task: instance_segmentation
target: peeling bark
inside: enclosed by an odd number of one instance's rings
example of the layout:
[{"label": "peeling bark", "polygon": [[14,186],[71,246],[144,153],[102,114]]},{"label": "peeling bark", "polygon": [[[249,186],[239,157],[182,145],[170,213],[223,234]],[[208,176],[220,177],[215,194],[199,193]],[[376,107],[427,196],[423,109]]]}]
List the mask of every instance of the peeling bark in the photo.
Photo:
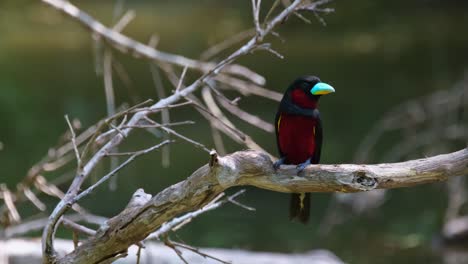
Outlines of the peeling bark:
[{"label": "peeling bark", "polygon": [[[456,152],[427,158],[396,163],[369,165],[342,164],[338,165],[309,165],[301,174],[297,176],[295,166],[283,166],[276,173],[273,169],[271,160],[267,154],[256,151],[241,151],[222,157],[216,157],[208,164],[201,167],[185,180],[169,187],[150,199],[143,206],[129,206],[118,215],[109,220],[106,225],[100,228],[95,236],[84,242],[72,252],[65,256],[58,259],[57,263],[99,263],[115,257],[120,254],[125,253],[130,246],[146,238],[149,234],[157,229],[165,222],[183,213],[201,208],[217,195],[226,189],[235,186],[250,185],[269,190],[288,193],[309,192],[353,192],[406,187],[432,182],[445,181],[448,177],[468,175],[468,148]],[[141,191],[136,192],[141,196]]]},{"label": "peeling bark", "polygon": [[[202,252],[226,261],[231,261],[236,264],[287,264],[291,263],[300,264],[345,264],[338,257],[328,250],[320,249],[310,251],[302,253],[290,253],[290,254],[270,252],[256,252],[237,249],[203,248],[198,249]],[[7,264],[11,263],[20,264],[24,264],[39,263],[42,258],[40,240],[36,239],[12,239],[7,241],[0,240],[0,263]],[[150,242],[145,244],[145,248],[141,252],[140,264],[164,263],[167,264],[179,264],[183,263],[173,250],[161,243]],[[200,255],[183,248],[179,248],[182,254],[189,264],[219,264],[220,262]],[[137,260],[137,256],[138,246],[131,246],[128,251],[128,256],[117,261],[120,264],[135,264]],[[73,249],[73,241],[57,239],[55,242],[57,251],[63,253]]]}]

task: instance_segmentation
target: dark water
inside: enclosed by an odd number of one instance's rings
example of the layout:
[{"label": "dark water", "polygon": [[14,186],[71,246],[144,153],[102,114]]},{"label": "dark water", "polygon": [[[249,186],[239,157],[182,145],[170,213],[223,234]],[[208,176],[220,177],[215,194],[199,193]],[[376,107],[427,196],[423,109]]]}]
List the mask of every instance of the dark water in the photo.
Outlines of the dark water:
[{"label": "dark water", "polygon": [[[325,16],[327,27],[322,26],[312,17],[310,26],[292,17],[278,30],[285,42],[272,38],[273,46],[286,57],[283,61],[265,52],[258,52],[239,61],[266,76],[269,89],[281,91],[298,75],[314,74],[335,86],[337,93],[322,100],[321,105],[325,137],[322,159],[323,163],[350,163],[362,139],[376,121],[392,107],[404,101],[450,87],[461,78],[468,61],[467,6],[461,1],[338,1],[332,4],[336,13]],[[6,182],[11,189],[25,174],[29,167],[41,158],[66,129],[64,114],[80,119],[84,127],[105,116],[105,103],[102,78],[95,75],[92,42],[88,32],[59,14],[34,1],[1,1],[0,6],[0,140],[4,145],[0,153],[0,182]],[[199,217],[178,234],[185,242],[202,247],[229,247],[271,251],[296,252],[327,247],[348,263],[442,263],[441,254],[431,248],[433,237],[440,229],[446,204],[446,196],[443,183],[418,187],[391,191],[385,204],[377,211],[362,217],[352,218],[334,229],[325,237],[318,237],[318,226],[327,209],[331,194],[313,194],[313,221],[307,227],[287,221],[288,195],[250,188],[241,201],[257,208],[255,214],[231,205]],[[210,45],[251,26],[249,1],[208,1],[193,1],[191,6],[182,1],[128,1],[125,7],[135,9],[137,16],[124,32],[144,42],[155,32],[160,38],[159,49],[195,58]],[[124,207],[134,190],[140,187],[153,194],[185,178],[209,159],[205,153],[179,142],[171,148],[171,167],[162,169],[159,164],[160,154],[154,153],[140,159],[119,175],[118,193],[103,188],[83,202],[91,211],[106,216],[113,216]],[[116,54],[116,58],[127,68],[134,86],[130,92],[116,79],[117,103],[129,102],[131,95],[138,101],[156,97],[147,62]],[[209,126],[188,108],[172,112],[173,120],[196,120],[198,125],[181,128],[180,132],[192,136],[212,148],[211,138],[206,137]],[[272,122],[276,109],[276,102],[246,96],[240,103],[242,107]],[[108,24],[112,21],[113,2],[74,1],[81,7]],[[275,154],[274,136],[245,124],[241,121],[232,120],[268,150]],[[155,139],[142,132],[136,138],[123,145],[121,149],[137,149],[154,143]],[[226,139],[228,151],[243,149]],[[96,170],[96,176],[102,175],[107,169],[107,163]],[[38,213],[26,206],[22,211],[25,215]],[[463,145],[452,145],[449,150],[461,149]],[[381,161],[378,152],[371,161]],[[391,143],[382,141],[379,150]],[[54,173],[45,176],[53,179]],[[173,89],[166,83],[166,90]]]}]

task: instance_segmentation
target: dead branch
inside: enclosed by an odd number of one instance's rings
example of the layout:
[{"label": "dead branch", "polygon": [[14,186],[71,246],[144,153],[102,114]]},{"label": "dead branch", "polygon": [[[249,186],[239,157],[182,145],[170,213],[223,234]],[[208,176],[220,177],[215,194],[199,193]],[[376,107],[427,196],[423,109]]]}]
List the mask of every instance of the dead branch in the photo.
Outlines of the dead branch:
[{"label": "dead branch", "polygon": [[[0,237],[2,238],[9,239],[22,236],[31,232],[38,231],[44,228],[48,221],[48,217],[43,218],[30,220],[25,220],[20,224],[8,227],[0,231]],[[88,214],[72,214],[66,216],[66,220],[67,219],[74,222],[83,222],[88,223],[94,225],[100,225],[104,224],[107,218],[99,216]]]},{"label": "dead branch", "polygon": [[[227,202],[230,202],[240,204],[241,206],[245,206],[235,200],[236,197],[245,192],[244,189],[236,193],[220,201],[219,201],[224,195],[224,193],[219,194],[215,199],[211,200],[208,204],[197,210],[186,214],[180,217],[175,218],[172,220],[163,224],[162,227],[147,237],[146,240],[153,239],[157,239],[171,231],[175,231],[179,229],[183,226],[187,224],[193,219],[204,213],[218,208]],[[253,208],[247,207],[249,211]]]},{"label": "dead branch", "polygon": [[[255,252],[238,249],[226,249],[200,248],[203,252],[223,259],[233,261],[234,264],[248,264],[257,263],[280,264],[287,264],[291,263],[300,264],[345,264],[339,258],[330,251],[321,249],[300,253],[289,254],[270,252]],[[40,263],[41,259],[40,245],[40,241],[36,239],[12,239],[8,240],[0,240],[0,259],[9,261],[9,263]],[[178,264],[182,263],[178,256],[169,248],[162,243],[148,242],[141,251],[140,264],[153,264],[157,259],[157,263],[174,264]],[[216,260],[209,259],[183,248],[179,248],[188,263],[219,264]],[[140,247],[135,245],[129,248],[127,257],[118,260],[118,264],[133,264],[137,263],[137,254]],[[67,240],[57,239],[56,244],[59,254],[73,250],[73,241]]]},{"label": "dead branch", "polygon": [[201,53],[200,57],[202,60],[206,60],[211,58],[218,54],[224,50],[246,39],[255,35],[255,30],[253,29],[249,29],[241,32],[219,43],[212,46],[203,52]]},{"label": "dead branch", "polygon": [[232,114],[238,117],[242,120],[250,124],[267,132],[272,133],[273,133],[275,128],[274,128],[273,124],[270,123],[264,120],[259,117],[241,109],[238,106],[234,105],[222,100],[217,101],[220,103],[222,107],[229,111]]},{"label": "dead branch", "polygon": [[219,75],[215,77],[215,81],[216,80],[227,85],[228,86],[232,87],[237,90],[241,93],[245,95],[252,95],[250,94],[256,95],[270,99],[274,101],[281,101],[282,94],[262,87],[239,79],[230,77],[225,75]]},{"label": "dead branch", "polygon": [[[171,67],[175,65],[201,71],[202,75],[191,84],[185,87],[181,79],[172,95],[161,99],[146,110],[137,111],[127,122],[125,117],[131,112],[127,111],[122,115],[125,121],[118,127],[112,124],[116,117],[107,120],[97,129],[95,134],[88,142],[81,154],[81,160],[87,157],[90,144],[94,144],[94,141],[102,128],[106,126],[112,127],[117,133],[111,137],[107,143],[94,153],[86,162],[76,175],[67,192],[51,213],[49,222],[44,229],[42,238],[44,263],[56,263],[56,258],[53,242],[58,222],[68,209],[80,198],[89,193],[88,191],[79,193],[84,182],[97,165],[130,134],[134,126],[140,125],[140,121],[146,119],[149,114],[154,113],[156,109],[160,109],[179,102],[181,99],[185,99],[202,86],[221,73],[240,76],[262,86],[265,81],[263,77],[245,67],[231,64],[237,59],[265,46],[263,42],[264,38],[271,33],[275,27],[284,22],[288,16],[298,10],[304,0],[295,0],[272,19],[264,22],[259,28],[258,33],[238,49],[218,63],[209,63],[191,60],[184,57],[159,51],[149,46],[136,41],[122,34],[115,29],[107,27],[66,0],[41,0],[45,3],[77,21],[92,32],[94,36],[102,39],[114,47],[124,52],[129,52],[153,60],[160,65],[167,64]],[[243,143],[252,148],[261,149],[250,137],[241,135]],[[105,256],[104,260],[108,261],[125,254],[125,249]],[[194,140],[184,137],[168,128],[162,126],[161,129],[192,143]],[[98,181],[99,184],[113,175],[123,164]],[[261,2],[257,0],[255,10],[255,16],[258,17]],[[257,93],[264,93],[266,89],[256,87]],[[92,190],[98,185],[94,185],[88,190]]]},{"label": "dead branch", "polygon": [[[197,61],[181,56],[160,51],[155,49],[150,46],[134,40],[111,28],[107,27],[100,22],[96,20],[88,14],[67,1],[61,0],[41,0],[45,3],[64,13],[70,17],[76,20],[95,34],[105,40],[119,50],[125,53],[134,54],[153,60],[190,68],[200,70],[203,72],[209,72],[217,65],[213,63]],[[265,78],[243,66],[234,64],[235,65],[229,65],[222,70],[227,73],[244,77],[260,85],[265,84]],[[271,28],[265,29],[262,33],[262,38],[269,33],[273,27],[281,21],[280,20],[273,24],[268,24]],[[294,9],[298,6],[293,4],[290,6]]]},{"label": "dead branch", "polygon": [[9,190],[6,185],[7,184],[0,184],[0,193],[3,195],[1,196],[5,203],[5,205],[7,209],[7,218],[8,218],[7,222],[10,223],[16,223],[20,222],[21,218],[13,201],[11,192]]},{"label": "dead branch", "polygon": [[216,261],[220,263],[227,264],[232,264],[232,262],[223,260],[219,258],[206,253],[197,248],[181,243],[171,241],[170,243],[171,243],[173,247],[177,247],[189,250],[201,256],[206,259],[211,259]]},{"label": "dead branch", "polygon": [[235,186],[248,185],[279,192],[354,192],[414,186],[415,185],[446,180],[450,177],[468,175],[468,148],[456,152],[422,159],[396,163],[365,165],[346,164],[336,165],[310,165],[298,177],[295,166],[284,166],[279,170],[275,172],[272,166],[272,162],[267,154],[256,151],[240,151],[224,157],[218,157],[211,167],[207,164],[196,171],[187,179],[167,188],[155,196],[143,206],[128,208],[118,215],[108,221],[106,226],[101,228],[95,236],[84,242],[72,252],[64,257],[58,259],[56,263],[97,263],[113,257],[126,251],[128,247],[144,239],[152,232],[178,215],[201,208],[226,189]]},{"label": "dead branch", "polygon": [[62,223],[65,227],[70,229],[74,231],[75,232],[83,234],[89,236],[95,235],[96,231],[84,226],[76,223],[66,218],[62,218]]},{"label": "dead branch", "polygon": [[[155,63],[150,63],[149,67],[158,98],[162,99],[166,97],[165,87],[164,86],[161,75],[158,69],[154,64]],[[168,144],[167,146],[163,147],[161,153],[162,151],[162,157],[161,162],[163,167],[167,168],[170,164],[170,149]],[[169,123],[171,119],[169,109],[163,109],[161,112],[161,123]],[[170,138],[169,134],[165,134],[163,137],[164,140],[169,140]],[[154,42],[154,38],[152,38],[153,41],[150,40],[150,42]],[[186,67],[183,69],[187,69]]]},{"label": "dead branch", "polygon": [[[43,173],[57,170],[63,167],[73,160],[73,156],[71,152],[76,148],[72,141],[71,141],[49,149],[44,157],[37,163],[30,168],[25,176],[17,185],[16,191],[8,193],[10,194],[13,205],[29,200],[41,211],[46,210],[45,206],[36,195],[41,192],[55,197],[62,198],[63,194],[56,186],[46,181],[46,179],[40,175]],[[75,142],[76,145],[80,145],[91,137],[95,132],[97,125],[91,126],[76,137]],[[0,223],[4,226],[8,226],[11,222],[11,216],[8,207],[5,205],[0,206]],[[31,190],[36,186],[36,190]],[[61,137],[67,137],[65,135]]]}]

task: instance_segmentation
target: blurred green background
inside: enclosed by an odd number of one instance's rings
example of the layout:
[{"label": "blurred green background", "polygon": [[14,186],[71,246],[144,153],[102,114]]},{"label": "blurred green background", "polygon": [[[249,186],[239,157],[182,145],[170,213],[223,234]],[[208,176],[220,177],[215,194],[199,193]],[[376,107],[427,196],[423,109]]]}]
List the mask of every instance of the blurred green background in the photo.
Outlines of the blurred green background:
[{"label": "blurred green background", "polygon": [[[451,87],[462,77],[468,63],[468,9],[465,1],[404,0],[392,1],[357,0],[353,1],[336,1],[329,5],[337,11],[324,17],[328,26],[323,26],[312,16],[310,26],[293,16],[277,30],[286,42],[271,38],[273,45],[286,58],[281,60],[269,53],[261,51],[237,61],[266,76],[268,88],[281,92],[299,75],[313,74],[336,87],[337,93],[322,99],[321,108],[325,136],[321,163],[350,163],[363,137],[387,110],[407,100]],[[81,26],[37,1],[1,0],[0,5],[0,140],[3,146],[0,152],[0,181],[13,188],[33,164],[41,159],[67,129],[64,115],[79,119],[85,128],[107,115],[102,77],[96,75],[92,36]],[[328,248],[348,263],[442,263],[440,254],[431,248],[433,237],[440,229],[447,200],[443,183],[391,191],[385,204],[376,212],[369,216],[354,218],[337,227],[325,237],[318,237],[318,228],[332,194],[313,194],[312,222],[306,226],[289,222],[287,216],[289,195],[250,188],[241,201],[256,208],[257,212],[249,212],[233,205],[228,205],[200,217],[179,232],[179,237],[191,245],[203,247],[220,247],[283,252],[300,252],[318,248]],[[194,58],[211,45],[252,26],[250,1],[126,1],[124,9],[134,9],[137,15],[123,33],[146,43],[153,33],[160,37],[158,49]],[[160,166],[161,153],[153,153],[137,160],[119,175],[117,192],[104,187],[84,201],[83,205],[94,213],[110,217],[122,210],[135,190],[140,187],[153,194],[183,179],[209,159],[207,154],[180,141],[171,146],[171,165],[167,169]],[[116,77],[115,88],[118,104],[157,98],[147,61],[113,52],[128,71],[134,87],[129,91]],[[190,108],[171,111],[173,121],[195,120],[198,124],[179,128],[179,132],[192,137],[210,147],[214,147],[209,134],[209,125]],[[240,107],[273,122],[278,103],[252,96],[240,100]],[[114,1],[72,1],[107,25],[112,25]],[[230,116],[239,127],[270,152],[277,154],[274,135],[252,127]],[[156,139],[143,131],[122,145],[122,150],[139,149],[156,143]],[[377,156],[392,141],[381,141],[372,162],[382,161]],[[22,206],[23,217],[38,213],[32,206]],[[109,164],[103,163],[94,173],[97,178],[108,170]],[[244,148],[226,139],[228,151],[236,151]],[[165,79],[166,93],[173,89]],[[450,150],[457,150],[465,146],[451,145]],[[58,175],[52,173],[44,175],[51,180]],[[195,78],[197,74],[189,74],[187,83]],[[63,184],[60,189],[66,190],[69,185]],[[273,1],[263,1],[269,7]],[[49,199],[51,206],[58,201]]]}]

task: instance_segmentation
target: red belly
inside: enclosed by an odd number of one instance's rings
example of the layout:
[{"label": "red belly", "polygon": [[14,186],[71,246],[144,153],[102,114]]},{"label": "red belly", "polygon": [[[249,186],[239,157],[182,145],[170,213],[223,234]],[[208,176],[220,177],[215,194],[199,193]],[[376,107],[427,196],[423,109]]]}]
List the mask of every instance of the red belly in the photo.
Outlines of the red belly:
[{"label": "red belly", "polygon": [[310,117],[295,115],[291,115],[282,113],[279,122],[279,127],[278,131],[279,137],[279,146],[282,153],[286,158],[286,163],[293,164],[299,164],[305,162],[306,160],[314,155],[315,147],[315,130],[316,120]]}]

